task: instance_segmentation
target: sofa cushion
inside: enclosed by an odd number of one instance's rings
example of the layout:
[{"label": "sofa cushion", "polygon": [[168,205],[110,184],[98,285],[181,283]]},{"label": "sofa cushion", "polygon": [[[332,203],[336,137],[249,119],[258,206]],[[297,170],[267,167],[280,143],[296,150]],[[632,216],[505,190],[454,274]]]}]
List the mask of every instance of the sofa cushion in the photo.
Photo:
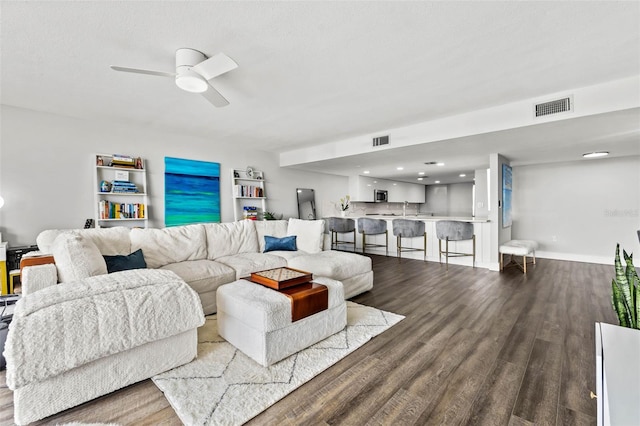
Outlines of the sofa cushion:
[{"label": "sofa cushion", "polygon": [[259,246],[259,252],[264,252],[265,244],[264,236],[267,235],[279,238],[287,236],[288,220],[274,220],[272,221],[254,221],[254,225],[256,230]]},{"label": "sofa cushion", "polygon": [[227,265],[236,271],[236,279],[249,277],[251,273],[269,269],[287,266],[287,260],[282,257],[263,253],[243,253],[235,255],[222,257],[215,260],[226,265]]},{"label": "sofa cushion", "polygon": [[182,279],[199,294],[214,290],[220,285],[231,282],[235,280],[235,270],[228,266],[218,262],[209,260],[197,260],[193,261],[187,261],[165,265],[159,269],[172,271]]},{"label": "sofa cushion", "polygon": [[369,257],[351,253],[335,251],[322,251],[324,252],[295,257],[288,260],[288,266],[294,268],[310,272],[316,276],[322,276],[331,278],[340,281],[372,270],[372,263]]},{"label": "sofa cushion", "polygon": [[125,227],[114,227],[110,228],[74,229],[68,229],[64,230],[56,229],[42,231],[37,237],[36,240],[39,250],[45,253],[52,253],[52,247],[53,243],[58,236],[63,233],[70,233],[83,236],[91,240],[98,248],[102,255],[126,255],[131,252],[130,229]]},{"label": "sofa cushion", "polygon": [[148,268],[158,268],[165,265],[190,260],[199,260],[206,259],[207,248],[204,226],[200,224],[192,225],[180,226],[161,229],[145,229],[135,228],[131,230],[131,247],[132,251],[142,249]]},{"label": "sofa cushion", "polygon": [[93,276],[107,274],[107,269],[105,261],[97,246],[89,239],[81,236],[75,233],[61,233],[55,240],[51,248],[58,272],[58,281],[63,282],[78,281]]},{"label": "sofa cushion", "polygon": [[324,238],[324,220],[303,220],[291,218],[289,221],[287,231],[287,235],[293,235],[297,236],[297,245],[298,249],[311,253],[318,253],[322,251]]},{"label": "sofa cushion", "polygon": [[141,248],[128,255],[117,255],[111,256],[105,255],[104,257],[106,264],[108,273],[111,273],[126,270],[139,269],[143,269],[147,267]]},{"label": "sofa cushion", "polygon": [[243,220],[241,221],[226,223],[208,223],[203,225],[206,233],[207,249],[207,259],[214,260],[220,257],[233,255],[240,253],[258,253],[258,247],[257,234],[252,220]]},{"label": "sofa cushion", "polygon": [[274,237],[266,235],[264,237],[265,241],[265,245],[264,252],[281,251],[297,251],[296,240],[297,236],[290,236],[279,238]]}]

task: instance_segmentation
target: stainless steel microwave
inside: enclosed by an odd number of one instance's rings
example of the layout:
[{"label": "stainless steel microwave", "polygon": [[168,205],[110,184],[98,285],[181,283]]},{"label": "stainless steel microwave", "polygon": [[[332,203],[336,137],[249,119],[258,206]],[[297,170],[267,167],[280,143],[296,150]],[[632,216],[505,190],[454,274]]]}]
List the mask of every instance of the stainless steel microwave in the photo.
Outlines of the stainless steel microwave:
[{"label": "stainless steel microwave", "polygon": [[388,191],[386,190],[382,190],[374,189],[374,202],[387,202],[388,200]]}]

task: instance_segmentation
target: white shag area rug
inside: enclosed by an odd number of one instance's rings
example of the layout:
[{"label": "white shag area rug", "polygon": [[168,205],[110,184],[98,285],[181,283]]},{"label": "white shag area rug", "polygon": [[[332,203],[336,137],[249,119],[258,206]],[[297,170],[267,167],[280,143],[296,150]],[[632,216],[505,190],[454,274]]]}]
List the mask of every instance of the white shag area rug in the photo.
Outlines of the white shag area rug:
[{"label": "white shag area rug", "polygon": [[189,426],[202,425],[239,425],[249,420],[374,337],[402,320],[403,316],[347,301],[347,327],[340,332],[269,367],[263,367],[245,355],[218,335],[216,315],[209,316],[204,326],[198,329],[198,358],[190,363],[153,377],[154,383],[164,394],[183,423]]}]

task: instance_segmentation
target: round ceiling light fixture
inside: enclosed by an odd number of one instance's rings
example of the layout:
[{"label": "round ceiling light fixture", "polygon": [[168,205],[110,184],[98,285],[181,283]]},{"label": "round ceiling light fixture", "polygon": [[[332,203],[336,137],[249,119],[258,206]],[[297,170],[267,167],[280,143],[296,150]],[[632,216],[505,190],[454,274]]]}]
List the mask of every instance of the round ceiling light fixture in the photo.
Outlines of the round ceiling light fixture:
[{"label": "round ceiling light fixture", "polygon": [[609,152],[607,151],[599,151],[595,152],[592,152],[583,154],[583,157],[586,158],[594,158],[603,157],[609,155]]},{"label": "round ceiling light fixture", "polygon": [[207,91],[208,85],[207,81],[200,75],[195,72],[189,68],[185,69],[181,69],[176,76],[176,85],[183,90],[194,93],[202,93]]}]

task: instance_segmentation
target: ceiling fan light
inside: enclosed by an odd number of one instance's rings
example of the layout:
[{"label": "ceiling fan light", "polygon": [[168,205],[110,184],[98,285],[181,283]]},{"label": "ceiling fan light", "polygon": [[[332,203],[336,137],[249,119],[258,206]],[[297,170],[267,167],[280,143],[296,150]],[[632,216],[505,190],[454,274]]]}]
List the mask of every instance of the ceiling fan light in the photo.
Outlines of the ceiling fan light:
[{"label": "ceiling fan light", "polygon": [[176,85],[183,90],[194,93],[202,93],[207,91],[208,83],[200,75],[189,69],[190,70],[184,70],[178,73],[176,77]]},{"label": "ceiling fan light", "polygon": [[586,158],[596,158],[605,156],[609,155],[609,152],[605,151],[600,151],[596,152],[592,152],[583,154],[583,157]]}]

